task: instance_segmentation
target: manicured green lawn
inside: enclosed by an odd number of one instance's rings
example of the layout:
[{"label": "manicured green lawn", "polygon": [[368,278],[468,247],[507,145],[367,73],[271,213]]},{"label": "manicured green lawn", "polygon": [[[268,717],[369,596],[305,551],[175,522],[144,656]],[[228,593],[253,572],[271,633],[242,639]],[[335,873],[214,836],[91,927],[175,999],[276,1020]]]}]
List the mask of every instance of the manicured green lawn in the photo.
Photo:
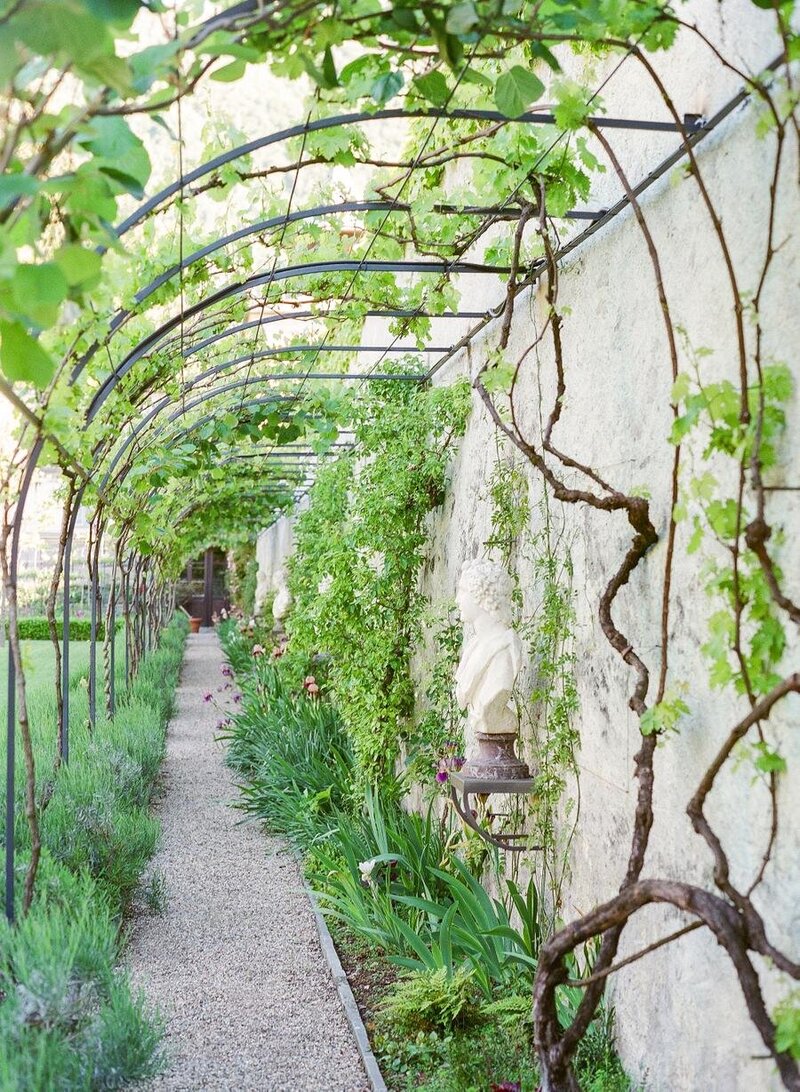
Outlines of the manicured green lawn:
[{"label": "manicured green lawn", "polygon": [[[54,758],[57,736],[57,721],[54,682],[54,650],[50,641],[22,641],[22,647],[26,676],[28,708],[37,760],[47,763]],[[88,677],[89,641],[71,641],[70,646],[70,718],[73,732],[85,730],[88,711],[88,695],[85,681]],[[7,704],[8,648],[7,642],[0,649],[0,740],[5,740],[5,721]],[[118,692],[124,687],[124,633],[119,632],[116,639],[116,680]],[[102,647],[98,644],[98,714],[102,714]],[[17,747],[18,777],[22,777],[22,753]],[[0,800],[4,799],[4,786],[0,786]]]},{"label": "manicured green lawn", "polygon": [[[22,641],[22,647],[26,681],[31,697],[42,688],[54,688],[54,649],[50,641]],[[80,677],[87,674],[89,659],[89,642],[74,642],[70,643],[70,669],[71,685],[75,686]],[[8,646],[6,642],[0,649],[0,713],[5,714],[7,697]]]}]

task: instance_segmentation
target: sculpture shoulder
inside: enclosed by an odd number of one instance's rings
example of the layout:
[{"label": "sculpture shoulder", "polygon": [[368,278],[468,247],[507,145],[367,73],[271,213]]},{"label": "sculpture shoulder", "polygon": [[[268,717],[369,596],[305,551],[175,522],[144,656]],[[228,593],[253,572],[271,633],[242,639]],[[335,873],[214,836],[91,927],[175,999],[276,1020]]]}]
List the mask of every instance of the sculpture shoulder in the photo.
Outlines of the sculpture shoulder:
[{"label": "sculpture shoulder", "polygon": [[509,676],[512,685],[522,663],[522,647],[520,639],[513,629],[508,628],[498,631],[486,638],[475,638],[465,647],[456,678],[464,684],[468,684],[468,680],[483,678],[490,672],[495,678]]}]

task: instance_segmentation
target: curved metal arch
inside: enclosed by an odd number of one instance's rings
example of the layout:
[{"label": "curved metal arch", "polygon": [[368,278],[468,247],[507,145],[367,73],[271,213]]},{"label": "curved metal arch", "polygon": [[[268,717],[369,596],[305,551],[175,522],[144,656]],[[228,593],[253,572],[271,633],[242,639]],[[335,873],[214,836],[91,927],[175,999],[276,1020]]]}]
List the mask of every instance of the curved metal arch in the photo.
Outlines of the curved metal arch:
[{"label": "curved metal arch", "polygon": [[[135,294],[134,299],[137,304],[143,302],[171,279],[198,261],[233,243],[253,235],[297,222],[329,215],[336,215],[354,212],[369,212],[406,213],[411,207],[406,203],[398,203],[386,200],[363,200],[321,205],[275,216],[244,227],[216,239],[195,251],[160,274]],[[443,215],[491,215],[498,220],[518,220],[521,210],[518,206],[499,207],[493,206],[468,206],[461,208],[456,206],[436,205],[432,210]],[[594,220],[603,213],[586,210],[572,210],[560,218]],[[117,312],[109,325],[109,329],[112,334],[127,318],[136,313],[131,309],[124,309]]]},{"label": "curved metal arch", "polygon": [[244,281],[228,285],[169,319],[156,330],[142,339],[105,381],[96,393],[87,411],[85,421],[89,424],[118,383],[142,357],[155,350],[162,338],[186,320],[227,299],[240,295],[263,284],[335,272],[369,273],[374,272],[418,273],[470,275],[498,275],[510,272],[510,266],[489,266],[479,263],[461,262],[394,260],[351,259],[325,262],[304,263],[253,276]]},{"label": "curved metal arch", "polygon": [[[186,359],[212,344],[251,329],[291,320],[312,319],[322,320],[329,317],[336,317],[333,311],[321,313],[309,310],[299,310],[294,312],[276,315],[269,315],[238,324],[192,345],[181,354]],[[410,309],[370,309],[364,313],[364,317],[449,319],[481,319],[485,317],[486,311],[454,311],[438,314]]]},{"label": "curved metal arch", "polygon": [[[212,498],[204,498],[204,500],[198,500],[192,504],[187,506],[176,516],[175,521],[178,525],[191,514],[198,509],[203,507],[204,503]],[[257,499],[261,494],[257,492],[246,491],[239,495],[244,499],[248,500],[253,499]]]},{"label": "curved metal arch", "polygon": [[[197,387],[206,380],[222,374],[229,369],[252,360],[305,352],[322,351],[329,353],[385,353],[390,351],[416,353],[449,353],[449,347],[433,346],[422,348],[386,345],[287,345],[235,358],[201,373],[183,386],[179,395],[166,395],[150,408],[122,443],[112,458],[101,488],[107,485],[110,473],[119,462],[121,456],[152,422],[161,413],[181,396]],[[425,382],[426,372],[400,373],[369,372],[364,375],[358,372],[274,372],[267,376],[251,377],[266,382],[297,380],[378,381]],[[230,388],[226,387],[206,392],[211,397]],[[290,401],[292,396],[288,395],[275,401]]]},{"label": "curved metal arch", "polygon": [[[433,107],[418,109],[395,108],[380,111],[351,113],[316,119],[265,135],[222,153],[173,181],[138,207],[132,214],[113,229],[119,239],[176,192],[183,193],[191,183],[219,168],[262,148],[282,143],[295,137],[318,131],[377,120],[416,118],[499,121],[505,124],[555,124],[554,114],[532,110],[512,119],[497,111],[461,108],[450,111]],[[136,295],[137,302],[141,302],[183,268],[228,243],[256,231],[329,212],[348,211],[341,206],[321,206],[316,209],[305,210],[264,221],[252,228],[232,233],[197,251],[187,259],[158,277]],[[601,117],[587,119],[599,127],[671,132],[681,131],[681,127],[672,121],[659,122]],[[361,203],[389,211],[402,211],[408,207],[392,202],[365,202]],[[111,321],[110,332],[114,332],[133,312],[127,309],[118,312]],[[585,210],[572,210],[567,217],[596,220],[600,214]],[[71,382],[75,381],[95,350],[90,350],[73,370]],[[468,215],[470,209],[454,209],[453,213]],[[507,209],[504,215],[511,219],[519,213]],[[472,212],[480,215],[481,207],[475,207]]]},{"label": "curved metal arch", "polygon": [[[195,377],[183,386],[179,395],[164,396],[152,407],[146,413],[126,439],[112,459],[109,472],[116,466],[122,453],[164,409],[205,381],[239,364],[262,358],[268,358],[289,352],[322,349],[326,351],[349,352],[384,352],[394,347],[368,346],[333,346],[299,345],[250,354],[223,363]],[[423,383],[426,379],[426,373],[324,373],[295,372],[291,373],[271,373],[267,375],[249,377],[248,384],[257,379],[261,382],[323,380],[359,382],[370,381],[395,381]],[[217,393],[223,393],[237,385],[232,384],[226,387],[210,389],[207,393],[210,399]],[[447,352],[448,348],[432,347],[427,349],[412,351]],[[293,396],[275,396],[275,401],[294,401]],[[107,475],[103,480],[102,489],[108,483]],[[192,406],[186,405],[186,411]]]},{"label": "curved metal arch", "polygon": [[[156,406],[152,408],[128,435],[124,439],[114,454],[102,480],[102,488],[106,487],[109,483],[114,470],[127,450],[138,438],[152,421],[164,410],[173,404],[174,400],[169,396],[165,396]],[[204,399],[196,399],[192,406],[186,406],[172,414],[164,424],[160,426],[156,435],[160,435],[168,425],[192,408],[204,401],[209,401],[219,393],[224,393],[220,390],[207,391]],[[293,400],[291,396],[276,394],[260,401],[259,404],[276,403]],[[208,414],[201,421],[193,423],[192,428],[197,428],[213,418],[213,414]],[[119,479],[123,480],[127,476],[127,472]]]},{"label": "curved metal arch", "polygon": [[[176,179],[146,201],[115,228],[115,234],[120,238],[174,194],[184,192],[193,182],[234,161],[263,148],[318,131],[375,121],[419,118],[490,121],[508,124],[529,124],[552,125],[556,123],[554,115],[548,112],[528,111],[512,119],[498,111],[463,108],[448,110],[430,107],[422,109],[393,108],[368,112],[356,112],[315,119],[267,134],[222,153]],[[661,122],[611,118],[598,115],[586,121],[601,128],[639,129],[647,131],[678,132],[681,128],[674,122]]]},{"label": "curved metal arch", "polygon": [[[254,363],[261,360],[310,352],[323,353],[345,353],[350,354],[371,353],[382,354],[382,358],[388,353],[401,353],[409,355],[421,355],[427,353],[443,354],[450,351],[450,346],[427,346],[422,348],[388,345],[331,345],[321,343],[282,346],[245,354],[222,362],[192,378],[182,386],[182,392],[192,389],[204,381],[243,364]],[[379,380],[422,381],[425,373],[402,373],[392,374],[371,372],[367,373],[315,372],[300,371],[285,373],[271,373],[271,379],[341,380],[351,380],[374,381]]]}]

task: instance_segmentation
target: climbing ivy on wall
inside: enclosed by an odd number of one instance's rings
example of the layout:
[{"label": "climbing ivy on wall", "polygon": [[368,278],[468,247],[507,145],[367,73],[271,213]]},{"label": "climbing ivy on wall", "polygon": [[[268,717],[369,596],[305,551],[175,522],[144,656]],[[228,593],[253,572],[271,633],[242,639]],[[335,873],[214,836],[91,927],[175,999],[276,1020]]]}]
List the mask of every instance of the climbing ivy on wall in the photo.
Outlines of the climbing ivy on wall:
[{"label": "climbing ivy on wall", "polygon": [[[562,890],[568,867],[568,851],[577,823],[576,753],[580,742],[577,724],[579,706],[576,681],[574,592],[571,553],[562,528],[555,525],[552,501],[544,489],[537,510],[531,510],[531,480],[520,458],[503,452],[498,439],[498,452],[487,490],[492,508],[491,532],[483,547],[498,554],[515,581],[515,625],[525,645],[530,669],[516,695],[522,735],[532,743],[535,786],[531,796],[525,799],[533,844],[542,847],[530,861],[537,877],[543,928],[549,933],[562,913]],[[575,796],[564,797],[569,781],[574,781]]]},{"label": "climbing ivy on wall", "polygon": [[321,471],[311,491],[309,508],[299,518],[289,580],[295,603],[288,624],[291,647],[305,652],[330,654],[330,686],[354,744],[363,785],[391,770],[401,742],[411,730],[414,693],[408,664],[419,631],[421,602],[417,585],[426,539],[426,517],[443,499],[447,465],[458,437],[463,434],[470,407],[470,388],[463,381],[446,388],[420,389],[415,383],[378,383],[353,406],[358,455],[341,458]]}]

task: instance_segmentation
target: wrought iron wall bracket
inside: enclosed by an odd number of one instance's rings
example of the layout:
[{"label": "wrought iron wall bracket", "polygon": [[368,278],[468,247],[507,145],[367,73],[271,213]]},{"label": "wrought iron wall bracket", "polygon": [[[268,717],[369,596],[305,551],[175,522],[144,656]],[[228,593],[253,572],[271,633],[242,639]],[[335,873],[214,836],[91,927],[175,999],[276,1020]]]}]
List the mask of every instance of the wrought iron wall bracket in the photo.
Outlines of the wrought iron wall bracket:
[{"label": "wrought iron wall bracket", "polygon": [[486,798],[490,795],[530,795],[534,789],[534,778],[504,780],[468,777],[453,772],[450,776],[450,798],[457,813],[464,823],[490,844],[509,852],[534,851],[541,850],[543,846],[527,844],[529,834],[521,833],[493,834],[478,823],[471,807],[470,799],[473,795]]}]

